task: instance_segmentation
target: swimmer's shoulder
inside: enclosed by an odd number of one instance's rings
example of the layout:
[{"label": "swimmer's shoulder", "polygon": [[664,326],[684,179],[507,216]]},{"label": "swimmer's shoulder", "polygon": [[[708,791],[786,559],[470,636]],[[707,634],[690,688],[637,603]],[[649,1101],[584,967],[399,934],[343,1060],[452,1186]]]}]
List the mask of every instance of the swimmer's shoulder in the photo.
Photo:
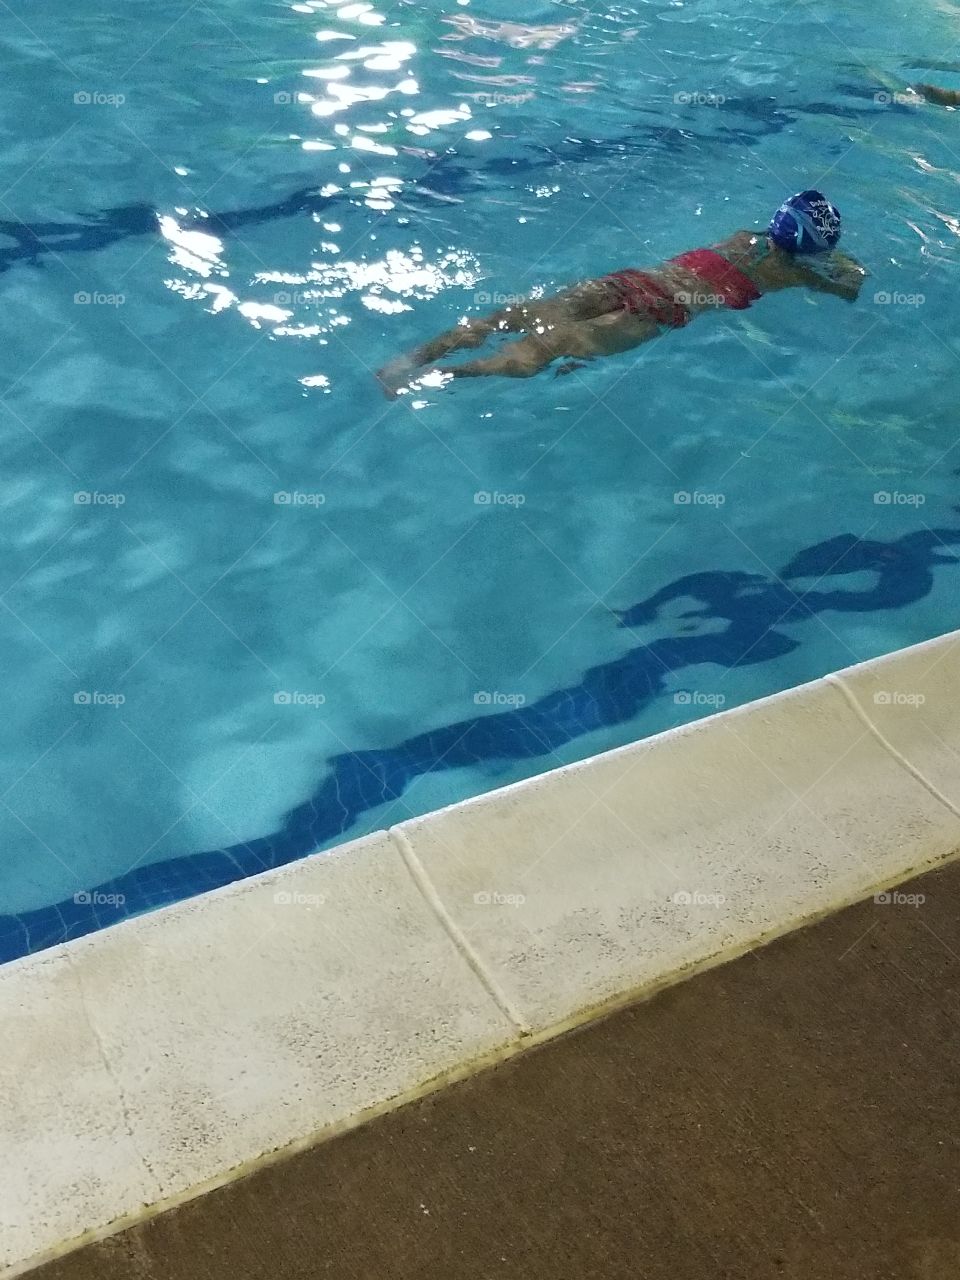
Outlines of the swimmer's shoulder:
[{"label": "swimmer's shoulder", "polygon": [[755,252],[758,245],[767,238],[754,231],[740,230],[724,240],[708,247],[726,257],[733,256],[752,256]]},{"label": "swimmer's shoulder", "polygon": [[746,274],[752,276],[754,271],[764,266],[775,253],[775,248],[764,233],[750,230],[740,230],[721,242],[710,246],[710,250],[717,253]]},{"label": "swimmer's shoulder", "polygon": [[808,272],[798,267],[793,257],[771,241],[763,231],[741,230],[719,244],[712,247],[751,279],[764,292],[807,283]]}]

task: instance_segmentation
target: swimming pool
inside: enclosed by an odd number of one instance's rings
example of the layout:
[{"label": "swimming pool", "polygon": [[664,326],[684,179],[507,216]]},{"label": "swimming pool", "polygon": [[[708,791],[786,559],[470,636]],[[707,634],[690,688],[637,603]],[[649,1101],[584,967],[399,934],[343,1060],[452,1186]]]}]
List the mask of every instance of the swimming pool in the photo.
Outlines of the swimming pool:
[{"label": "swimming pool", "polygon": [[[960,16],[943,5],[912,10],[906,56],[902,6],[883,0],[770,7],[756,0],[631,3],[205,3],[8,2],[1,25],[7,75],[0,87],[0,252],[4,554],[0,643],[7,673],[0,822],[0,958],[8,958],[500,785],[958,627],[957,262],[960,112],[900,100],[911,78],[960,86]],[[793,292],[767,298],[749,312],[711,315],[659,342],[560,379],[469,382],[387,403],[370,370],[494,299],[665,257],[766,221],[785,194],[817,184],[843,209],[846,247],[872,272],[858,304]]]}]

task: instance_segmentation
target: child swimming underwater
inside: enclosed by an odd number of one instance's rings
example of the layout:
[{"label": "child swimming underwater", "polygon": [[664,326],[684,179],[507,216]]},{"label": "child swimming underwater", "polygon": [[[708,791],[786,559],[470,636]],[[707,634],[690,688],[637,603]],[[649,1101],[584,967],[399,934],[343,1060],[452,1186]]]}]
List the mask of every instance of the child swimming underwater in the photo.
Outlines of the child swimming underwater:
[{"label": "child swimming underwater", "polygon": [[[624,269],[574,285],[549,298],[526,301],[484,317],[470,318],[381,369],[377,376],[388,396],[394,397],[423,371],[435,371],[435,361],[459,349],[479,347],[490,335],[508,332],[526,333],[491,356],[454,366],[439,366],[440,373],[456,378],[495,375],[527,378],[559,358],[582,360],[627,351],[671,329],[684,327],[693,316],[710,309],[745,309],[764,294],[789,287],[807,287],[852,301],[858,296],[866,272],[854,259],[835,251],[841,232],[840,212],[817,190],[808,190],[790,197],[776,212],[765,234],[741,230],[713,246],[684,253],[651,270]],[[807,264],[823,254],[823,272]],[[575,364],[559,367],[558,374],[579,367]]]}]

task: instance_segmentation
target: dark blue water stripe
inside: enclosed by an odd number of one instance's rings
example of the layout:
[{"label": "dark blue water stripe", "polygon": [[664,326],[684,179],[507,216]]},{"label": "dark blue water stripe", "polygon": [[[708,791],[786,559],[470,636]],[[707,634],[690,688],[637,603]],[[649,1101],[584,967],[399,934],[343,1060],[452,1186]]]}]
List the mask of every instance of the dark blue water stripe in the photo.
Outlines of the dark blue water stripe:
[{"label": "dark blue water stripe", "polygon": [[[688,667],[709,664],[728,669],[772,661],[796,649],[800,644],[780,628],[809,620],[826,611],[871,612],[903,608],[930,594],[935,566],[958,563],[946,548],[960,544],[960,528],[923,529],[888,543],[843,535],[801,550],[773,579],[740,572],[706,571],[681,578],[619,615],[626,628],[652,623],[672,600],[691,600],[690,618],[726,621],[726,630],[708,634],[665,637],[636,647],[615,660],[589,669],[578,683],[518,709],[468,719],[411,738],[393,747],[340,754],[329,761],[329,774],[309,799],[289,813],[277,833],[225,849],[187,855],[137,868],[71,900],[19,914],[0,916],[0,961],[6,961],[307,855],[319,846],[348,832],[362,814],[399,797],[416,777],[491,760],[521,761],[541,757],[596,729],[627,722],[667,687],[667,677]],[[809,577],[821,580],[856,572],[875,573],[875,582],[866,588],[796,589],[789,583]],[[960,625],[960,616],[945,624]]]}]

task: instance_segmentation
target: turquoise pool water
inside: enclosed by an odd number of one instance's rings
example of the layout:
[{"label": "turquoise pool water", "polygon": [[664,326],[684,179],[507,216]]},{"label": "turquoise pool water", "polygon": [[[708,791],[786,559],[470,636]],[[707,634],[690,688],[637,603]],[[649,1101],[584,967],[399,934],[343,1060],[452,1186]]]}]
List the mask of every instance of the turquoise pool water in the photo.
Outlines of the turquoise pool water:
[{"label": "turquoise pool water", "polygon": [[[960,113],[901,96],[919,78],[960,88],[960,15],[951,5],[823,2],[479,3],[118,3],[9,0],[0,19],[6,74],[0,85],[0,440],[5,468],[0,643],[7,673],[0,817],[0,956],[12,956],[412,815],[958,627],[957,289]],[[386,402],[370,372],[393,355],[502,295],[553,290],[579,277],[656,261],[766,221],[785,194],[820,185],[844,212],[845,245],[872,273],[858,304],[793,292],[764,299],[747,313],[723,313],[567,378],[470,382]]]}]

